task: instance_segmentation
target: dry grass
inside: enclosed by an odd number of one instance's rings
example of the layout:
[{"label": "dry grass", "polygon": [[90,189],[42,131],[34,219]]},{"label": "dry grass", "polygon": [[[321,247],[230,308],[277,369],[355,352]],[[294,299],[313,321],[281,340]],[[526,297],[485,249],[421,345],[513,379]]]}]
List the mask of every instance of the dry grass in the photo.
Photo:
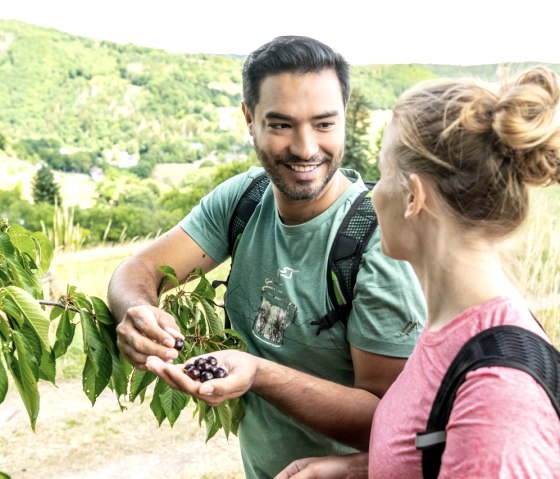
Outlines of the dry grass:
[{"label": "dry grass", "polygon": [[513,242],[513,249],[514,255],[510,265],[519,288],[527,300],[533,312],[543,325],[556,347],[560,347],[560,239],[557,235],[560,231],[560,186],[544,188],[535,188],[531,193],[531,211],[528,220]]}]

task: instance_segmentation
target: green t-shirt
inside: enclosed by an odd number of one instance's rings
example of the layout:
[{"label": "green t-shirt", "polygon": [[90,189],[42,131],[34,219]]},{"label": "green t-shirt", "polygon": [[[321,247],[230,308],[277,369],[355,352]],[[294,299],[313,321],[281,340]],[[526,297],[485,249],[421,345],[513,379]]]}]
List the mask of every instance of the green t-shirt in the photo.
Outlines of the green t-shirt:
[{"label": "green t-shirt", "polygon": [[[379,226],[376,230],[364,252],[354,291],[353,307],[346,327],[340,322],[317,335],[318,326],[311,324],[332,309],[327,290],[327,265],[330,248],[340,224],[354,200],[366,187],[357,173],[351,170],[341,169],[353,183],[325,212],[303,224],[290,226],[282,223],[277,211],[272,189],[268,187],[245,229],[236,251],[225,299],[226,310],[233,326],[247,341],[251,353],[316,376],[349,386],[353,385],[354,377],[350,346],[372,353],[405,358],[410,354],[424,324],[425,305],[417,279],[408,263],[390,259],[381,252]],[[254,393],[245,395],[246,411],[238,431],[246,477],[256,479],[271,478],[293,460],[303,457],[350,453],[354,450],[329,439],[296,422]],[[252,180],[263,170],[256,167],[223,183],[203,199],[179,225],[218,263],[228,258],[228,226],[235,205]],[[313,397],[302,398],[310,409],[314,407]]]}]

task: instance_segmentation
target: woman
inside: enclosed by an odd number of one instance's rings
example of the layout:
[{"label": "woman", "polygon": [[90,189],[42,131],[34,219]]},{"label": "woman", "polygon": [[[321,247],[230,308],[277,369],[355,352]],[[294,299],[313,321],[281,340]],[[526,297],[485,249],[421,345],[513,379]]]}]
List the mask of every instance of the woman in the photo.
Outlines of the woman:
[{"label": "woman", "polygon": [[[428,306],[428,323],[404,369],[378,405],[373,421],[369,454],[299,460],[291,464],[277,478],[320,478],[365,477],[374,478],[422,478],[421,453],[415,449],[415,434],[424,431],[432,403],[447,367],[465,342],[481,331],[502,324],[516,325],[546,337],[504,271],[500,258],[500,246],[521,224],[528,211],[528,185],[560,184],[560,87],[555,73],[538,66],[519,76],[514,83],[496,92],[474,81],[435,81],[421,84],[401,96],[394,109],[392,120],[385,133],[379,166],[382,177],[374,191],[373,199],[381,227],[383,252],[394,258],[409,261],[421,282]],[[457,394],[447,429],[447,441],[438,478],[560,478],[560,421],[544,389],[527,373],[508,367],[480,368],[469,374]]]}]

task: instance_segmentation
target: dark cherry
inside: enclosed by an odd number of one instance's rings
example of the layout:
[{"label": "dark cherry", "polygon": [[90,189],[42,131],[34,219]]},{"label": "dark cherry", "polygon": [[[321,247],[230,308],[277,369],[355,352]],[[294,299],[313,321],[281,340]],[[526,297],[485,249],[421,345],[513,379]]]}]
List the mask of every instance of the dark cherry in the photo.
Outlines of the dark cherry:
[{"label": "dark cherry", "polygon": [[213,367],[211,371],[215,379],[216,378],[223,378],[227,376],[227,373],[223,368],[219,367]]},{"label": "dark cherry", "polygon": [[205,358],[207,362],[208,363],[212,366],[216,366],[218,363],[217,359],[215,357],[211,356],[208,356]]},{"label": "dark cherry", "polygon": [[184,340],[180,338],[176,338],[175,340],[174,349],[176,349],[178,351],[182,351],[184,347]]},{"label": "dark cherry", "polygon": [[203,382],[213,379],[214,379],[214,375],[209,371],[203,371],[200,375],[200,381]]}]

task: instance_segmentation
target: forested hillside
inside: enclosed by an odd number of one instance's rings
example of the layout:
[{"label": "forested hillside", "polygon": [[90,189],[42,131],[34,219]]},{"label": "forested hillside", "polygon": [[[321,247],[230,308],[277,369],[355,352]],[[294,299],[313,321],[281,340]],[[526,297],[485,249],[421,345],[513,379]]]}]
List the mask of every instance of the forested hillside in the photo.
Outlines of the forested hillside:
[{"label": "forested hillside", "polygon": [[[0,20],[0,162],[20,160],[36,169],[43,164],[53,169],[60,180],[62,173],[82,174],[91,180],[87,187],[95,189],[95,196],[87,200],[95,206],[76,212],[75,220],[86,226],[85,242],[120,238],[124,229],[132,236],[153,233],[172,224],[193,205],[215,180],[239,170],[232,160],[255,161],[240,111],[242,57],[198,54],[177,55],[161,50],[94,40],[10,20]],[[404,90],[418,81],[439,76],[476,76],[494,80],[510,69],[518,70],[528,65],[488,65],[468,67],[445,65],[369,65],[352,67],[353,104],[350,117],[364,124],[370,111],[389,109]],[[52,226],[48,207],[31,209],[29,183],[15,189],[0,178],[0,213],[35,230],[41,221]],[[222,164],[222,170],[193,175],[186,184],[161,185],[153,167],[170,163],[188,166],[202,162],[202,166]],[[376,141],[365,124],[348,125],[348,136],[357,135],[347,147],[347,161],[353,166],[365,156],[361,151]],[[82,181],[75,176],[71,180],[76,186]],[[153,223],[146,226],[145,217],[152,218]],[[550,65],[559,71],[559,65]]]}]

